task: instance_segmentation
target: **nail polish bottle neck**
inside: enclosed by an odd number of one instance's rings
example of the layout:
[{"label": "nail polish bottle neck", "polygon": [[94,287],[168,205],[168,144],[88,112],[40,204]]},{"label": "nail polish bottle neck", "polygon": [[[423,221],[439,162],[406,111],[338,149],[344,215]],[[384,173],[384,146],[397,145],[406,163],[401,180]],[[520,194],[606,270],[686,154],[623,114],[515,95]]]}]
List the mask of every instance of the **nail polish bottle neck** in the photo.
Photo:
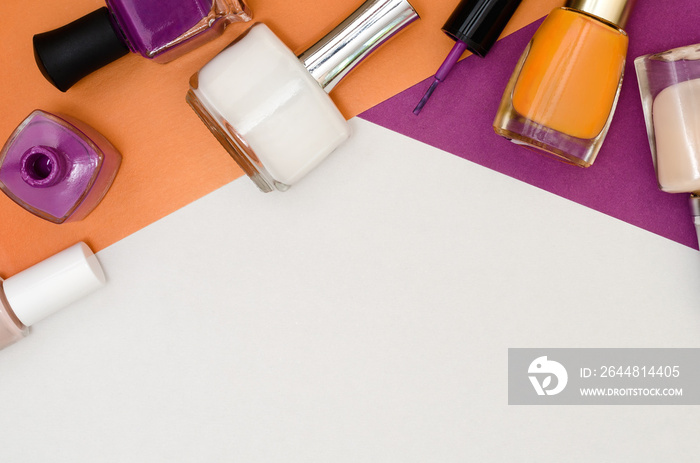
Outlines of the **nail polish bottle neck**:
[{"label": "nail polish bottle neck", "polygon": [[636,0],[567,0],[565,7],[583,12],[600,19],[620,29],[624,30],[631,12],[635,4]]},{"label": "nail polish bottle neck", "polygon": [[696,233],[698,238],[698,242],[700,243],[700,192],[692,192],[689,199],[689,204],[692,218],[696,229]]},{"label": "nail polish bottle neck", "polygon": [[[0,277],[0,310],[4,310],[4,312],[9,322],[13,325],[20,331],[26,333],[29,327],[23,324],[19,319],[15,313],[5,295],[3,284],[4,284],[4,280]],[[5,346],[0,346],[1,348]],[[0,344],[2,344],[1,340]]]},{"label": "nail polish bottle neck", "polygon": [[346,19],[329,33],[297,57],[326,92],[330,92],[353,68],[380,46],[413,21],[418,18],[417,13],[407,0],[367,0]]},{"label": "nail polish bottle neck", "polygon": [[31,148],[24,153],[20,160],[20,174],[25,183],[34,188],[45,188],[55,185],[63,180],[66,174],[68,162],[64,153],[52,147],[40,145]]}]

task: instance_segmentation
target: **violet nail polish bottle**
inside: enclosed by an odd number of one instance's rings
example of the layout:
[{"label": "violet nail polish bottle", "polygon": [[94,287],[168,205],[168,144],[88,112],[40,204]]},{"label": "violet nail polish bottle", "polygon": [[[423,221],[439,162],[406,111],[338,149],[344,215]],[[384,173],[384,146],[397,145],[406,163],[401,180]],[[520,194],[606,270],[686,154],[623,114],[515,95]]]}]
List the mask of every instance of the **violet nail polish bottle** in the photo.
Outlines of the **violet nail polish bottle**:
[{"label": "violet nail polish bottle", "polygon": [[113,182],[121,161],[121,155],[103,136],[90,127],[77,120],[61,117],[36,109],[17,127],[0,152],[0,189],[14,201],[28,211],[44,219],[58,224],[81,219],[88,215],[101,200]]},{"label": "violet nail polish bottle", "polygon": [[105,277],[99,262],[88,246],[81,242],[5,280],[0,279],[0,350],[27,336],[30,326],[87,295],[104,285]]},{"label": "violet nail polish bottle", "polygon": [[417,13],[407,0],[367,0],[341,24],[298,57],[263,23],[252,26],[247,33],[221,52],[191,78],[187,101],[200,118],[243,170],[263,192],[284,191],[303,177],[350,136],[348,124],[327,93],[352,69],[378,47],[417,18]]},{"label": "violet nail polish bottle", "polygon": [[43,75],[61,91],[66,91],[81,78],[130,52],[141,54],[145,58],[164,63],[172,60],[200,45],[219,36],[227,25],[233,22],[242,22],[251,20],[251,12],[243,0],[106,0],[107,5],[61,28],[35,35],[33,40],[36,61]]}]

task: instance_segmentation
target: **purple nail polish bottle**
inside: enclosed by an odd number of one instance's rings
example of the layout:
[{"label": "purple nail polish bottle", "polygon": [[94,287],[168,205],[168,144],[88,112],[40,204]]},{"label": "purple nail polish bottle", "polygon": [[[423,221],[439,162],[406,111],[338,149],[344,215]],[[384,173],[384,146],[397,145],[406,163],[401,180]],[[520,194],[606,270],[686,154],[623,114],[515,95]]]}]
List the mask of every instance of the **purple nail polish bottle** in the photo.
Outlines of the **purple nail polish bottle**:
[{"label": "purple nail polish bottle", "polygon": [[0,152],[0,189],[14,201],[28,211],[42,218],[55,223],[80,220],[89,214],[104,196],[111,185],[121,162],[121,155],[102,135],[80,121],[58,116],[36,109],[17,127]]},{"label": "purple nail polish bottle", "polygon": [[252,20],[251,12],[243,0],[106,0],[107,5],[61,28],[35,35],[33,40],[36,61],[43,75],[61,91],[65,91],[86,75],[131,52],[139,54],[148,59],[163,63],[170,61],[220,35],[228,24]]}]

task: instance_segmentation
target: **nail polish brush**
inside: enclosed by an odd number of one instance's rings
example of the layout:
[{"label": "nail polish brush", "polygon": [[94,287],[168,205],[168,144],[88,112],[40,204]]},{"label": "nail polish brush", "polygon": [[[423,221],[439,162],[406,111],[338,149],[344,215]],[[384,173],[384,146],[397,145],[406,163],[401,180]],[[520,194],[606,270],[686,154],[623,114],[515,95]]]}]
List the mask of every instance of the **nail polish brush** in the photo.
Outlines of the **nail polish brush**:
[{"label": "nail polish brush", "polygon": [[465,50],[469,51],[482,58],[486,55],[498,38],[522,0],[461,0],[442,28],[445,33],[457,41],[436,73],[433,81],[423,97],[412,112],[417,116],[439,84],[444,81]]}]

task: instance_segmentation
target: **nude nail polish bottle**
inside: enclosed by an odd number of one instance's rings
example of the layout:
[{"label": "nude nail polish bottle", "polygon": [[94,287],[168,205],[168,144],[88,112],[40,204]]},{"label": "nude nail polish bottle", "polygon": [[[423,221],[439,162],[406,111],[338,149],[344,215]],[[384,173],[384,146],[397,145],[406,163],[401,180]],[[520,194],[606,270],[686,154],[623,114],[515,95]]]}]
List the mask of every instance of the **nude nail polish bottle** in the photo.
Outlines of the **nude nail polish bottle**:
[{"label": "nude nail polish bottle", "polygon": [[222,34],[225,27],[232,22],[249,21],[252,13],[243,0],[106,0],[107,5],[61,28],[35,35],[33,40],[36,62],[43,75],[61,91],[66,91],[81,78],[130,52],[139,54],[145,58],[164,63],[172,60]]},{"label": "nude nail polish bottle", "polygon": [[659,53],[641,56],[634,60],[644,112],[651,152],[659,187],[663,191],[671,193],[690,193],[690,204],[691,212],[700,240],[700,43]]},{"label": "nude nail polish bottle", "polygon": [[98,205],[112,184],[121,163],[121,156],[111,143],[95,130],[80,121],[64,116],[59,116],[40,110],[35,110],[16,128],[0,152],[0,190],[21,207],[41,218],[57,224],[83,219]]},{"label": "nude nail polish bottle", "polygon": [[588,167],[595,161],[610,126],[622,83],[628,45],[628,36],[624,29],[635,0],[568,0],[564,7],[553,10],[540,26],[520,59],[503,95],[493,126],[496,133],[517,143],[577,166]]},{"label": "nude nail polish bottle", "polygon": [[84,297],[104,285],[105,279],[102,269],[96,257],[85,243],[81,242],[5,280],[0,279],[0,350],[20,340],[29,333],[29,327],[59,310]]},{"label": "nude nail polish bottle", "polygon": [[345,119],[327,94],[352,68],[418,16],[408,0],[368,0],[331,32],[298,57],[264,24],[258,23],[213,59],[191,78],[187,101],[216,138],[262,191],[285,191],[308,173],[349,137],[350,129]]}]

